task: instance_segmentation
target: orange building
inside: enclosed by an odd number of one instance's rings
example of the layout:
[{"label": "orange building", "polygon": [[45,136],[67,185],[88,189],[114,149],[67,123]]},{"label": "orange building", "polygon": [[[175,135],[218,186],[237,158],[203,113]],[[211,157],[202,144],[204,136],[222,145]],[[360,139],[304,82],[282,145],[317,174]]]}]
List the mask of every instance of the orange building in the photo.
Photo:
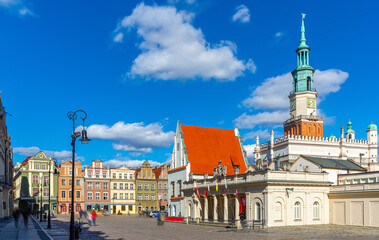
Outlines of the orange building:
[{"label": "orange building", "polygon": [[58,212],[63,214],[67,214],[71,212],[71,204],[72,190],[72,186],[74,186],[74,207],[75,205],[74,211],[79,212],[80,210],[84,210],[84,175],[81,169],[81,161],[75,161],[75,180],[72,184],[72,160],[68,161],[63,161],[62,159],[59,173],[58,184]]}]

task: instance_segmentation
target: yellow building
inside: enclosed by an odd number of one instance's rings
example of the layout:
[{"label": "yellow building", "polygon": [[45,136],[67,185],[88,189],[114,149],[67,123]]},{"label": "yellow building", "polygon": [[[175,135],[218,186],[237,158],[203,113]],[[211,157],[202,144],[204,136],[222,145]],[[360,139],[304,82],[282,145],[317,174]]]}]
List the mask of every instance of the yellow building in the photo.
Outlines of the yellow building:
[{"label": "yellow building", "polygon": [[123,166],[116,168],[110,168],[111,174],[111,204],[112,208],[111,210],[111,214],[136,214],[135,195],[135,170]]}]

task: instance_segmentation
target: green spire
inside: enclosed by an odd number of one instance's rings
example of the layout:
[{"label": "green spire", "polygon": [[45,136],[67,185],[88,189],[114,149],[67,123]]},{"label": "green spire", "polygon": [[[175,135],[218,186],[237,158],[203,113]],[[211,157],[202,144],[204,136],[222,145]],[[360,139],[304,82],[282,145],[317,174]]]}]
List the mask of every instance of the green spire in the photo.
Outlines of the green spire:
[{"label": "green spire", "polygon": [[300,46],[297,48],[305,48],[303,47],[309,48],[306,43],[305,33],[305,29],[304,20],[306,14],[302,13],[302,18],[301,33]]},{"label": "green spire", "polygon": [[350,118],[347,124],[347,129],[346,133],[355,133],[355,132],[352,128],[352,122],[350,120]]}]

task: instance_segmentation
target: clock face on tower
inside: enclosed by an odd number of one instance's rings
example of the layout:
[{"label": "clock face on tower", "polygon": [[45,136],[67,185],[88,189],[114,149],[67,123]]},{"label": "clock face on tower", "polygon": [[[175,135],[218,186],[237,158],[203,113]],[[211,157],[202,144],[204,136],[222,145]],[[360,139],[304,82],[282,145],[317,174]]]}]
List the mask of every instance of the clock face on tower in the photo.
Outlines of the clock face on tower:
[{"label": "clock face on tower", "polygon": [[295,100],[294,100],[290,102],[290,111],[292,111],[296,109],[296,104]]},{"label": "clock face on tower", "polygon": [[313,98],[308,98],[307,101],[307,107],[310,108],[315,108],[316,100]]}]

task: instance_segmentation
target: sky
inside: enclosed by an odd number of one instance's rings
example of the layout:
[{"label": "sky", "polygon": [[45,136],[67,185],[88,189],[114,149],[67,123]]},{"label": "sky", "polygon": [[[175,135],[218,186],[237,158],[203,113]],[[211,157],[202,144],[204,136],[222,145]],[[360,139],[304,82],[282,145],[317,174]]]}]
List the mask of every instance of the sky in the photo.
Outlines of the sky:
[{"label": "sky", "polygon": [[[375,1],[225,1],[218,0],[114,1],[82,1],[0,0],[0,94],[7,116],[8,134],[11,138],[15,164],[42,150],[59,161],[70,158],[72,123],[67,116],[68,111],[85,110],[88,115],[85,124],[91,141],[88,145],[76,144],[77,157],[84,163],[90,164],[92,160],[99,159],[114,167],[120,166],[139,167],[144,160],[149,160],[154,165],[170,162],[173,140],[178,120],[187,125],[231,129],[238,127],[251,162],[256,134],[260,136],[261,142],[267,141],[271,129],[278,138],[283,135],[282,122],[289,118],[289,95],[292,79],[290,73],[296,66],[296,50],[300,39],[301,13],[306,13],[305,22],[307,43],[310,47],[310,65],[315,68],[315,86],[319,94],[318,101],[319,115],[324,116],[324,136],[339,135],[340,127],[351,120],[358,139],[366,139],[366,127],[372,122],[377,123],[379,114],[376,110],[377,88],[376,72],[379,52],[377,47],[379,16],[379,3]],[[77,120],[78,130],[83,123]]]}]

